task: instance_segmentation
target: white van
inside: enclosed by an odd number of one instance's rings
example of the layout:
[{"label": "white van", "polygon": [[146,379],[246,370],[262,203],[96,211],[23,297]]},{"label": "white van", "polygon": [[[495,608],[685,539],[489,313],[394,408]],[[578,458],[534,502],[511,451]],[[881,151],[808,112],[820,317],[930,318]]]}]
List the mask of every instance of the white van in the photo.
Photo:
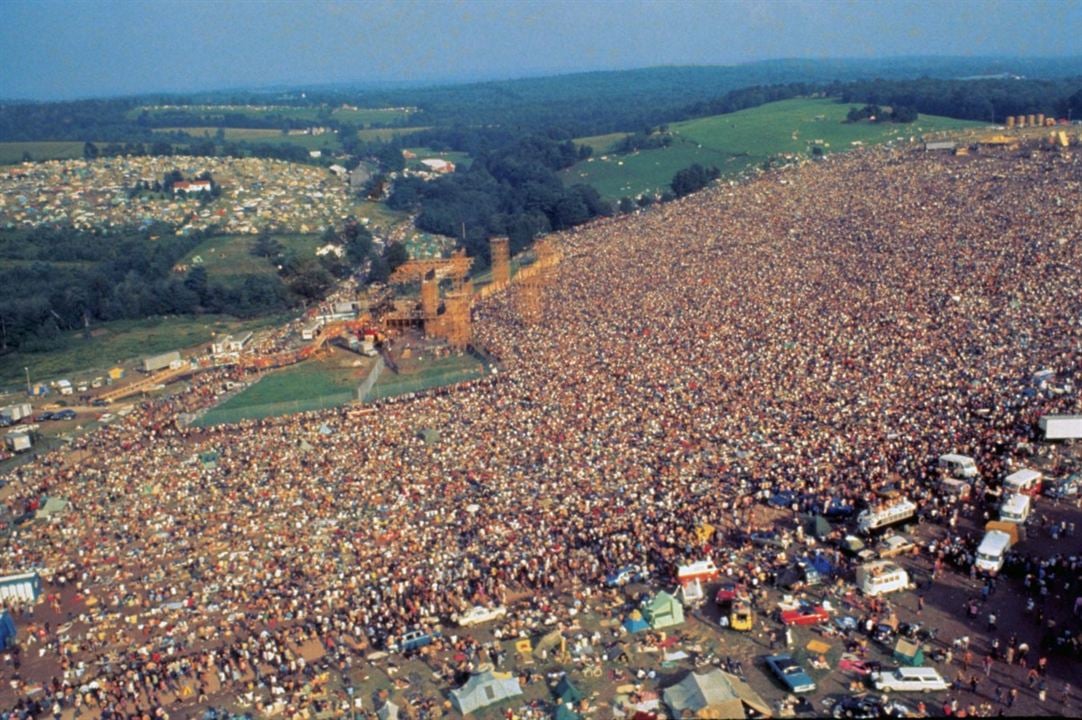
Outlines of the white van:
[{"label": "white van", "polygon": [[857,520],[858,529],[863,532],[868,532],[893,525],[914,518],[918,507],[906,498],[901,498],[888,504],[871,507],[859,513]]},{"label": "white van", "polygon": [[963,455],[953,453],[949,453],[940,456],[938,460],[938,467],[942,470],[947,471],[952,477],[966,479],[973,479],[979,477],[979,472],[973,458]]},{"label": "white van", "polygon": [[1004,478],[1003,485],[1003,493],[1014,493],[1035,496],[1040,494],[1043,478],[1042,472],[1027,468],[1023,468]]},{"label": "white van", "polygon": [[999,509],[999,518],[1001,521],[1017,523],[1021,524],[1026,522],[1030,513],[1031,505],[1031,499],[1029,496],[1012,493],[1003,501]]},{"label": "white van", "polygon": [[910,586],[910,581],[907,571],[890,560],[879,560],[859,566],[856,572],[856,579],[858,587],[863,594],[870,597],[906,589]]},{"label": "white van", "polygon": [[1011,544],[1011,537],[1008,533],[998,530],[989,530],[982,539],[976,553],[975,566],[980,570],[991,573],[998,572],[1003,566],[1006,552]]}]

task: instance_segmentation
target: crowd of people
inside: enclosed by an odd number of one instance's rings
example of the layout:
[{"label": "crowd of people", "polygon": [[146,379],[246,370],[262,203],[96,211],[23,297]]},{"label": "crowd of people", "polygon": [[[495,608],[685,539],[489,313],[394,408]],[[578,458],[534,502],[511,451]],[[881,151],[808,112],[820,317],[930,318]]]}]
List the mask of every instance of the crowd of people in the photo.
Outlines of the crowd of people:
[{"label": "crowd of people", "polygon": [[[373,414],[346,408],[202,429],[177,425],[175,415],[209,405],[227,370],[200,374],[187,394],[143,405],[124,420],[78,440],[71,456],[52,455],[13,472],[8,506],[17,513],[51,495],[72,503],[61,522],[24,525],[6,542],[4,571],[48,569],[50,604],[61,621],[35,627],[37,643],[26,649],[56,663],[45,692],[63,706],[90,705],[116,718],[156,712],[161,695],[193,680],[192,703],[221,692],[264,704],[281,695],[296,704],[299,687],[317,674],[297,649],[315,642],[340,670],[374,649],[390,649],[407,630],[430,627],[473,605],[503,603],[528,592],[541,612],[550,593],[571,588],[587,595],[618,567],[640,564],[664,583],[677,565],[721,552],[729,533],[765,524],[756,495],[790,491],[802,510],[838,501],[861,506],[889,485],[947,523],[946,499],[935,490],[937,456],[954,451],[975,457],[985,478],[997,478],[1027,460],[1040,414],[1079,410],[1077,392],[1025,391],[1037,369],[1052,368],[1057,386],[1073,385],[1082,334],[1082,215],[1077,210],[1082,162],[1058,154],[953,157],[898,150],[870,150],[700,193],[634,216],[603,220],[559,237],[564,257],[545,293],[542,323],[523,323],[509,294],[493,297],[476,309],[475,340],[504,361],[495,379],[376,405]],[[28,686],[9,662],[3,705],[19,700]],[[439,441],[427,443],[420,430],[438,429]]]}]

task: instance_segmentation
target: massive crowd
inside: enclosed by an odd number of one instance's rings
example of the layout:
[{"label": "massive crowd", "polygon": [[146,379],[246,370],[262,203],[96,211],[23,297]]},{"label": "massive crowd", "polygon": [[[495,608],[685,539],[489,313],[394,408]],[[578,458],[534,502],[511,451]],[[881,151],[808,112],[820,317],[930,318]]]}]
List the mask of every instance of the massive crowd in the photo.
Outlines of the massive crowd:
[{"label": "massive crowd", "polygon": [[[154,709],[160,694],[211,670],[233,695],[290,696],[313,671],[295,649],[316,640],[338,665],[469,606],[557,588],[596,588],[613,569],[635,562],[669,578],[675,564],[726,551],[695,533],[706,522],[725,532],[756,527],[756,494],[789,491],[806,510],[836,500],[866,500],[891,483],[931,514],[945,501],[935,491],[935,457],[950,450],[975,457],[986,479],[1024,462],[1039,414],[1080,410],[1076,393],[1024,392],[1035,370],[1052,368],[1059,384],[1075,383],[1082,335],[1082,162],[1059,155],[949,157],[894,150],[871,150],[732,186],[721,186],[634,216],[604,220],[560,237],[565,257],[546,293],[543,323],[522,324],[510,297],[498,295],[477,309],[476,339],[504,360],[494,380],[377,406],[377,412],[327,411],[205,429],[179,427],[171,418],[210,403],[222,370],[199,377],[188,394],[142,407],[121,422],[80,440],[71,459],[52,456],[14,472],[8,505],[18,513],[45,495],[65,496],[73,505],[61,522],[26,525],[6,542],[4,570],[49,569],[51,604],[67,622],[37,627],[38,651],[55,658],[56,672],[45,691],[65,704],[90,704],[121,716]],[[11,699],[26,689],[16,681],[1,696]],[[426,442],[418,432],[437,428],[439,442]]]}]

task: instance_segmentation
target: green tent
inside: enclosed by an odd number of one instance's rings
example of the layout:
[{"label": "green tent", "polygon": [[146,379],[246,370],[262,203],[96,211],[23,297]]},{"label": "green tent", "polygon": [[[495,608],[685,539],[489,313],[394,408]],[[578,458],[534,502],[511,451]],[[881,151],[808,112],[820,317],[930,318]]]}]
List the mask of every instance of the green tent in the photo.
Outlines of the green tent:
[{"label": "green tent", "polygon": [[583,699],[584,695],[571,681],[567,675],[564,675],[558,684],[555,691],[562,703],[578,703]]},{"label": "green tent", "polygon": [[663,590],[643,607],[643,614],[653,630],[684,624],[684,614],[683,607],[677,598]]}]

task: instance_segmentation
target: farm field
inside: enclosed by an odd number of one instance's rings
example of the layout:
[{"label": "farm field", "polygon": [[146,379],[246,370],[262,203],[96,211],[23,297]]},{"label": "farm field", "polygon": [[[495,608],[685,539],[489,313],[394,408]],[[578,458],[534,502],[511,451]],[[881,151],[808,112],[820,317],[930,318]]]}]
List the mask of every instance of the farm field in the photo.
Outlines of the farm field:
[{"label": "farm field", "polygon": [[785,154],[810,156],[812,147],[818,145],[826,153],[848,150],[859,144],[871,145],[896,140],[916,140],[925,134],[961,131],[984,127],[981,123],[924,115],[912,124],[847,124],[842,122],[851,106],[828,99],[792,99],[733,113],[670,124],[673,146],[623,155],[598,155],[600,147],[611,147],[621,136],[615,135],[596,136],[575,141],[595,147],[595,157],[575,165],[561,174],[565,184],[585,183],[593,186],[604,196],[611,199],[667,190],[673,174],[694,163],[716,166],[725,175],[732,175],[761,164],[770,157]]},{"label": "farm field", "polygon": [[[208,279],[229,283],[241,283],[247,275],[264,275],[275,274],[276,270],[269,259],[253,255],[250,251],[256,235],[222,235],[210,238],[199,245],[179,262],[192,266],[195,257],[201,258],[203,267],[207,270]],[[316,235],[273,235],[274,239],[281,243],[286,253],[295,252],[305,255],[313,255],[320,242],[320,237]]]},{"label": "farm field", "polygon": [[21,163],[24,158],[24,154],[29,153],[31,160],[36,161],[59,159],[70,159],[83,157],[84,142],[76,141],[29,141],[25,142],[0,142],[0,165]]},{"label": "farm field", "polygon": [[206,315],[195,317],[157,317],[136,321],[118,321],[92,326],[92,337],[87,341],[81,332],[67,332],[63,347],[44,353],[11,353],[0,356],[0,387],[25,387],[26,373],[25,368],[29,368],[33,382],[66,377],[73,380],[98,376],[117,364],[162,352],[196,346],[210,341],[214,334],[227,334],[259,329],[284,322],[288,317],[274,316],[246,321],[223,315]]}]

